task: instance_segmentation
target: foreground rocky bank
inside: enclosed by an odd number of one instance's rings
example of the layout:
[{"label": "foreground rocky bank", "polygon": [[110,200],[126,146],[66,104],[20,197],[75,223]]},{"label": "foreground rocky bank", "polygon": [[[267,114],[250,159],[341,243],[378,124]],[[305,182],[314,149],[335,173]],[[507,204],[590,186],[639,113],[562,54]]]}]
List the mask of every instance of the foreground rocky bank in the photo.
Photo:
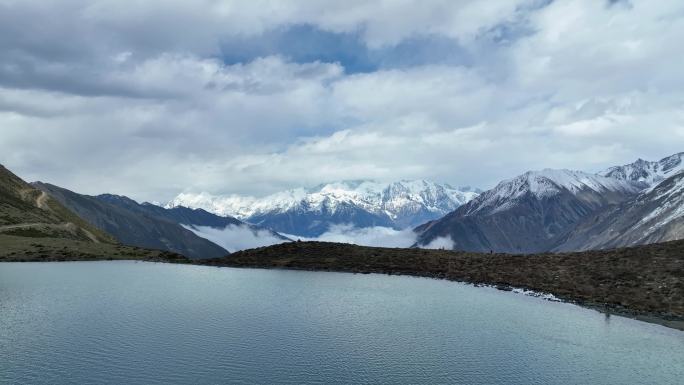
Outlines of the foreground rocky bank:
[{"label": "foreground rocky bank", "polygon": [[179,254],[160,250],[155,250],[117,244],[88,242],[59,238],[0,235],[0,262],[45,262],[78,261],[121,260],[137,260],[155,262],[180,263],[190,263],[189,259]]},{"label": "foreground rocky bank", "polygon": [[212,266],[297,269],[305,270],[393,274],[438,278],[477,284],[492,285],[505,290],[520,288],[552,294],[562,300],[607,312],[631,317],[684,330],[684,240],[666,243],[621,249],[575,253],[526,255],[482,254],[440,250],[376,248],[335,243],[313,242],[295,242],[237,252],[223,258],[200,260],[192,263]]}]

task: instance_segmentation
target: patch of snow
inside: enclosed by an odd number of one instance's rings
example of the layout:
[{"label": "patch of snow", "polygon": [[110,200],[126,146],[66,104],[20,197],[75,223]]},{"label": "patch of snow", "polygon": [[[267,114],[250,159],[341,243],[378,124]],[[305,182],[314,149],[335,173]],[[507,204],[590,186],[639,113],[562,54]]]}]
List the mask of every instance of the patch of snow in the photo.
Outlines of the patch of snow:
[{"label": "patch of snow", "polygon": [[534,291],[520,288],[514,288],[513,287],[512,292],[525,295],[543,299],[546,300],[554,302],[561,302],[563,301],[554,295],[549,293],[539,292]]}]

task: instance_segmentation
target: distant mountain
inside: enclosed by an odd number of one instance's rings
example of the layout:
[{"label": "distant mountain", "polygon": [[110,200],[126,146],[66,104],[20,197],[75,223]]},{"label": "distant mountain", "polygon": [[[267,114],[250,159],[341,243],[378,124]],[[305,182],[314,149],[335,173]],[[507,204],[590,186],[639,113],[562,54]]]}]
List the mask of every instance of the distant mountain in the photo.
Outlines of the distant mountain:
[{"label": "distant mountain", "polygon": [[621,204],[610,206],[584,219],[574,230],[561,240],[555,250],[559,251],[600,249],[622,247],[676,240],[684,238],[684,171],[679,171],[658,184],[646,190],[634,198]]},{"label": "distant mountain", "polygon": [[282,233],[311,237],[319,236],[327,231],[333,224],[350,224],[356,227],[366,227],[379,226],[401,228],[411,227],[442,216],[477,196],[480,191],[467,188],[457,189],[445,184],[439,184],[423,180],[403,181],[387,184],[365,181],[340,182],[321,185],[311,189],[296,189],[284,191],[261,198],[234,196],[213,196],[205,193],[199,194],[182,193],[164,207],[170,208],[181,206],[193,208],[201,208],[219,215],[229,215],[250,223],[269,228]]},{"label": "distant mountain", "polygon": [[682,160],[684,153],[679,153],[665,158],[659,161],[648,161],[639,159],[633,163],[626,165],[612,167],[604,171],[599,173],[599,175],[624,180],[648,183],[649,187],[655,185],[684,169],[684,164]]},{"label": "distant mountain", "polygon": [[0,234],[34,238],[45,238],[66,239],[91,243],[116,244],[114,238],[85,221],[56,200],[27,183],[2,166],[0,166]]},{"label": "distant mountain", "polygon": [[216,229],[224,229],[229,226],[238,226],[250,232],[256,237],[265,236],[285,242],[293,240],[269,229],[260,226],[249,224],[229,216],[221,216],[210,213],[202,209],[195,209],[179,206],[171,208],[166,208],[146,202],[141,204],[147,213],[151,213],[160,216],[189,228],[201,237],[199,227],[210,227]]},{"label": "distant mountain", "polygon": [[167,211],[162,208],[148,204],[139,204],[133,200],[123,196],[109,195],[91,196],[83,195],[46,183],[37,182],[32,185],[43,191],[55,200],[67,207],[86,221],[96,227],[112,235],[123,244],[141,247],[170,251],[184,255],[190,258],[213,258],[227,255],[228,251],[182,227],[177,221],[178,218],[185,218],[200,223],[232,223],[238,220],[223,218],[208,218],[211,214],[204,212],[189,212],[185,210],[173,210]]},{"label": "distant mountain", "polygon": [[103,194],[93,197],[102,202],[116,206],[146,216],[154,216],[168,220],[168,221],[180,224],[200,226],[206,226],[218,228],[223,228],[230,225],[245,225],[244,222],[232,217],[212,214],[202,209],[194,209],[183,207],[176,207],[168,209],[147,202],[139,203],[127,197],[118,195],[108,194]]},{"label": "distant mountain", "polygon": [[427,245],[439,238],[448,237],[452,240],[454,249],[481,252],[531,253],[547,251],[554,246],[558,238],[568,232],[580,221],[603,207],[623,202],[638,194],[647,185],[643,182],[604,177],[577,171],[547,169],[542,171],[531,171],[512,179],[501,182],[493,189],[486,192],[442,218],[417,227],[418,245]]}]

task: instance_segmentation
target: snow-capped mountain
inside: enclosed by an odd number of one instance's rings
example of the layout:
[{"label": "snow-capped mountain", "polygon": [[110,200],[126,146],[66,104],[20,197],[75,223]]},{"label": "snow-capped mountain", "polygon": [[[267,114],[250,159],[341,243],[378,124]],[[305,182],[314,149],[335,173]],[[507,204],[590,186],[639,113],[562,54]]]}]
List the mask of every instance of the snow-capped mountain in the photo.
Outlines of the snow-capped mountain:
[{"label": "snow-capped mountain", "polygon": [[609,206],[582,221],[556,248],[557,251],[582,250],[622,247],[681,239],[684,237],[684,171],[680,171],[654,186],[645,190],[635,198],[618,205]]},{"label": "snow-capped mountain", "polygon": [[383,226],[398,228],[413,226],[442,216],[476,197],[480,191],[467,188],[457,189],[445,184],[439,184],[424,180],[404,181],[387,184],[369,181],[358,181],[338,182],[320,185],[310,189],[299,188],[276,193],[262,198],[247,197],[234,195],[228,196],[215,196],[205,193],[197,194],[185,193],[179,195],[165,206],[168,207],[183,206],[193,208],[201,208],[219,215],[229,215],[248,222],[273,229],[279,232],[303,236],[317,236],[325,232],[332,224],[351,224],[357,227]]},{"label": "snow-capped mountain", "polygon": [[[684,226],[680,222],[684,209],[681,191],[670,185],[673,177],[684,171],[683,152],[655,162],[639,160],[631,164],[613,167],[597,174],[576,171],[548,169],[528,172],[504,181],[485,193],[467,188],[459,189],[426,181],[404,181],[386,184],[367,181],[329,183],[308,189],[301,188],[284,191],[261,198],[238,196],[214,196],[207,194],[179,194],[167,207],[181,206],[205,209],[216,214],[234,216],[247,222],[283,233],[306,237],[317,237],[330,230],[332,225],[351,225],[358,228],[381,226],[399,229],[417,225],[418,246],[434,244],[453,244],[454,248],[467,251],[523,253],[574,250],[638,244],[662,240],[684,238]],[[672,191],[665,200],[663,193],[656,198],[656,191]]]},{"label": "snow-capped mountain", "polygon": [[566,191],[574,195],[584,195],[588,194],[600,196],[606,201],[612,201],[614,195],[621,196],[634,194],[648,186],[641,182],[626,181],[578,171],[545,169],[540,171],[530,171],[514,178],[500,182],[495,188],[484,193],[473,204],[468,206],[465,215],[472,215],[481,212],[491,214],[505,210],[515,205],[518,200],[530,195],[539,200],[558,195]]},{"label": "snow-capped mountain", "polygon": [[555,239],[568,231],[583,218],[605,206],[623,202],[643,190],[645,183],[596,175],[578,171],[545,169],[541,171],[530,171],[512,179],[506,180],[441,219],[419,226],[416,230],[419,235],[418,245],[426,245],[441,237],[450,237],[454,244],[455,249],[471,251],[487,252],[491,250],[499,252],[524,253],[547,251],[553,246]]},{"label": "snow-capped mountain", "polygon": [[651,186],[655,185],[684,169],[684,163],[681,158],[684,157],[684,153],[678,153],[658,161],[648,161],[640,159],[633,163],[626,165],[612,167],[604,171],[599,173],[599,175],[610,177],[622,180],[629,180],[633,181],[644,182]]}]

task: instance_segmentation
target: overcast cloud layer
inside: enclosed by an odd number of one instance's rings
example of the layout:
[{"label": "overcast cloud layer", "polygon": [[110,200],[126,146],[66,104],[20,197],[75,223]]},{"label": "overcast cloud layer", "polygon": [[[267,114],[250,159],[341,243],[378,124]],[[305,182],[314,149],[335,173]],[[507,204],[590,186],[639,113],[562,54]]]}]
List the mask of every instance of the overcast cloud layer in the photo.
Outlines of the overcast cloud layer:
[{"label": "overcast cloud layer", "polygon": [[48,181],[84,193],[119,193],[138,199],[164,201],[183,191],[264,195],[279,189],[343,179],[391,180],[417,178],[488,188],[499,180],[528,170],[549,167],[594,171],[641,157],[655,159],[684,150],[684,59],[684,3],[680,0],[638,1],[564,0],[307,1],[244,1],[0,0],[0,162],[27,179]]}]

